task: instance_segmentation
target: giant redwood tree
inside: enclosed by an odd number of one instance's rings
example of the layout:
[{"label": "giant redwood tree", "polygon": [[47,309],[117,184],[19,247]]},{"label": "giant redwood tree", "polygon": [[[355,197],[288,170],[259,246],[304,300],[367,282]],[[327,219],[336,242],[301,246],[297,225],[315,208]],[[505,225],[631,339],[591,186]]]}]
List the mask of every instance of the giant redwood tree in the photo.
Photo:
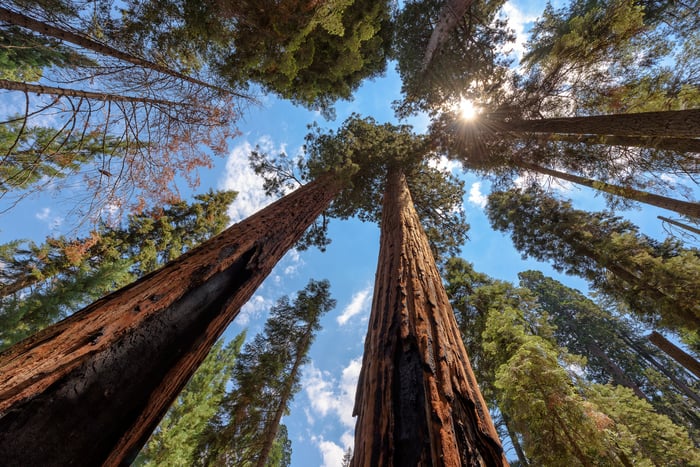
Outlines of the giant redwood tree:
[{"label": "giant redwood tree", "polygon": [[157,271],[91,305],[70,317],[19,343],[0,355],[0,457],[5,465],[68,465],[78,459],[85,465],[116,465],[131,461],[189,378],[205,358],[211,347],[274,266],[341,189],[338,175],[326,174],[225,231]]},{"label": "giant redwood tree", "polygon": [[507,465],[497,434],[471,368],[459,331],[426,237],[413,205],[405,177],[399,167],[393,167],[387,175],[382,216],[380,249],[372,309],[359,381],[354,412],[357,417],[353,466],[378,465]]}]

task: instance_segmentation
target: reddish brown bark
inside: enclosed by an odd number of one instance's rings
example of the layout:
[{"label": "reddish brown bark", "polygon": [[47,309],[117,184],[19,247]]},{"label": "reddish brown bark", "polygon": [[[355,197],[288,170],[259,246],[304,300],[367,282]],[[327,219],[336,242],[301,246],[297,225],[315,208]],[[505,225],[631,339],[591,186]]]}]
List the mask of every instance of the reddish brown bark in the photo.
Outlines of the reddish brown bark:
[{"label": "reddish brown bark", "polygon": [[91,305],[67,319],[16,345],[0,355],[0,457],[3,465],[117,465],[131,461],[174,399],[230,322],[279,260],[337,193],[339,188],[335,178],[326,176],[303,187],[229,229],[155,272]]},{"label": "reddish brown bark", "polygon": [[584,117],[556,118],[533,120],[518,120],[494,123],[493,128],[499,132],[561,133],[568,134],[586,134],[624,136],[653,136],[687,138],[695,138],[700,137],[700,108],[687,110],[604,115]]},{"label": "reddish brown bark", "polygon": [[380,250],[372,308],[356,399],[354,413],[357,417],[353,466],[492,466],[507,465],[498,436],[476,382],[451,308],[426,237],[413,205],[404,176],[397,169],[388,176],[382,217]]},{"label": "reddish brown bark", "polygon": [[648,401],[646,396],[636,383],[632,381],[616,363],[612,361],[604,351],[594,342],[590,342],[587,346],[588,350],[601,361],[608,371],[612,376],[615,383],[626,387],[632,389],[636,396],[640,398]]},{"label": "reddish brown bark", "polygon": [[439,17],[436,25],[430,37],[422,62],[421,71],[425,71],[432,60],[434,55],[448,39],[450,34],[459,24],[464,17],[474,0],[448,0],[441,8]]},{"label": "reddish brown bark", "polygon": [[618,196],[624,197],[638,202],[651,205],[676,212],[680,214],[695,218],[700,219],[700,203],[688,202],[638,190],[628,187],[620,186],[598,181],[559,171],[522,161],[514,161],[517,166],[557,178],[565,180]]},{"label": "reddish brown bark", "polygon": [[648,337],[649,341],[651,342],[685,368],[696,376],[700,378],[700,363],[695,358],[678,347],[671,342],[662,335],[655,331],[653,331]]},{"label": "reddish brown bark", "polygon": [[687,152],[700,153],[700,139],[696,138],[680,138],[631,136],[609,136],[587,135],[568,135],[556,134],[544,140],[550,140],[593,145],[597,144],[602,145],[633,147],[641,147],[672,151],[683,153]]}]

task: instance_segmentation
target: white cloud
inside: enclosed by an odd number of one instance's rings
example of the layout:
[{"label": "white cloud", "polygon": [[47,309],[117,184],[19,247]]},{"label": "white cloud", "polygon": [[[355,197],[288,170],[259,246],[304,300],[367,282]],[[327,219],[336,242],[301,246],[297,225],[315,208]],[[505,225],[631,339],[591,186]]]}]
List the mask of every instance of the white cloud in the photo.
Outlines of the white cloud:
[{"label": "white cloud", "polygon": [[[249,155],[256,148],[250,142],[246,141],[233,148],[227,160],[223,178],[219,184],[222,189],[238,191],[238,195],[229,208],[228,213],[233,223],[238,222],[263,208],[275,200],[265,195],[263,187],[263,179],[255,173],[249,165]],[[270,137],[261,137],[256,143],[264,153],[273,154],[284,151],[284,146],[276,149]]]},{"label": "white cloud", "polygon": [[273,300],[258,294],[255,294],[242,308],[235,321],[238,324],[245,327],[250,321],[259,317],[270,309],[273,304]]},{"label": "white cloud", "polygon": [[442,155],[437,159],[432,158],[428,160],[428,166],[435,168],[439,170],[451,173],[461,168],[461,163],[457,161],[449,159],[446,156]]},{"label": "white cloud", "polygon": [[525,12],[515,5],[513,1],[510,0],[503,5],[500,16],[508,18],[508,26],[513,29],[515,33],[515,43],[511,44],[513,52],[518,59],[521,59],[525,50],[525,44],[529,35],[530,24],[537,19],[537,15]]},{"label": "white cloud", "polygon": [[49,228],[53,230],[57,229],[61,226],[63,221],[63,217],[55,215],[53,215],[51,210],[49,207],[45,207],[35,214],[35,217],[41,221],[45,222],[49,227]]},{"label": "white cloud", "polygon": [[336,319],[339,325],[343,326],[354,316],[362,312],[368,311],[371,300],[372,285],[368,285],[367,287],[355,293],[352,298],[350,303],[345,308],[343,311]]},{"label": "white cloud", "polygon": [[304,370],[304,378],[302,384],[310,403],[311,410],[321,417],[332,415],[336,416],[345,427],[351,430],[354,426],[354,419],[352,415],[356,388],[361,366],[361,356],[350,361],[343,370],[339,381],[328,372],[322,371],[314,366],[313,362],[306,366]]},{"label": "white cloud", "polygon": [[468,200],[474,204],[484,209],[486,205],[489,198],[481,192],[481,182],[475,182],[470,186],[469,196]]},{"label": "white cloud", "polygon": [[288,276],[295,275],[300,267],[305,264],[299,252],[295,247],[287,252],[282,261],[287,263],[284,270],[284,274]]},{"label": "white cloud", "polygon": [[318,447],[321,453],[323,460],[322,467],[339,467],[342,465],[342,461],[344,454],[343,448],[331,441],[324,440],[322,437],[318,440]]}]

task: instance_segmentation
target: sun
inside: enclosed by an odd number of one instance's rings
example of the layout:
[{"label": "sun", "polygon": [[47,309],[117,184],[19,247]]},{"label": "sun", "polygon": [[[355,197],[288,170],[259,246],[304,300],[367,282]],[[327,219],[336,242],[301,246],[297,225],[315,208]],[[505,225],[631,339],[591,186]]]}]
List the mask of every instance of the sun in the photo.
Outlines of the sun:
[{"label": "sun", "polygon": [[462,119],[467,120],[472,120],[476,118],[478,112],[472,101],[462,97],[459,104],[458,109]]}]

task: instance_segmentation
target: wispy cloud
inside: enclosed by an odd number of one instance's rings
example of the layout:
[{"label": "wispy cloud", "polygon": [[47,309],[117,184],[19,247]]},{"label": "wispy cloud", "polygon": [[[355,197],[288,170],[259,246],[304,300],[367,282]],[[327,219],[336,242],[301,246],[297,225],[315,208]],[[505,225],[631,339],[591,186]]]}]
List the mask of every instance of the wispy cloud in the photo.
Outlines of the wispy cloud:
[{"label": "wispy cloud", "polygon": [[344,326],[353,317],[359,314],[359,313],[368,311],[371,301],[372,286],[368,285],[367,287],[357,292],[353,295],[350,303],[345,307],[343,311],[336,319],[339,325]]},{"label": "wispy cloud", "polygon": [[470,186],[469,196],[468,200],[472,203],[484,209],[486,205],[489,198],[481,192],[481,182],[475,182]]},{"label": "wispy cloud", "polygon": [[525,44],[528,40],[531,24],[537,19],[537,15],[523,11],[511,0],[505,3],[501,10],[501,16],[508,18],[508,26],[513,29],[515,33],[515,43],[508,45],[512,46],[512,52],[519,61],[522,57],[525,50]]},{"label": "wispy cloud", "polygon": [[244,326],[248,325],[251,321],[261,316],[270,309],[273,304],[273,300],[264,296],[256,293],[241,309],[241,310],[235,321],[238,325]]},{"label": "wispy cloud", "polygon": [[350,361],[348,365],[343,369],[342,374],[339,380],[326,371],[322,371],[314,366],[313,361],[304,370],[304,376],[302,384],[309,401],[311,409],[315,415],[322,417],[333,415],[347,428],[354,428],[354,421],[352,414],[356,388],[361,366],[361,356]]},{"label": "wispy cloud", "polygon": [[63,220],[63,217],[53,214],[51,208],[45,207],[35,214],[35,216],[37,219],[46,223],[50,229],[54,230],[59,228],[62,224]]}]

